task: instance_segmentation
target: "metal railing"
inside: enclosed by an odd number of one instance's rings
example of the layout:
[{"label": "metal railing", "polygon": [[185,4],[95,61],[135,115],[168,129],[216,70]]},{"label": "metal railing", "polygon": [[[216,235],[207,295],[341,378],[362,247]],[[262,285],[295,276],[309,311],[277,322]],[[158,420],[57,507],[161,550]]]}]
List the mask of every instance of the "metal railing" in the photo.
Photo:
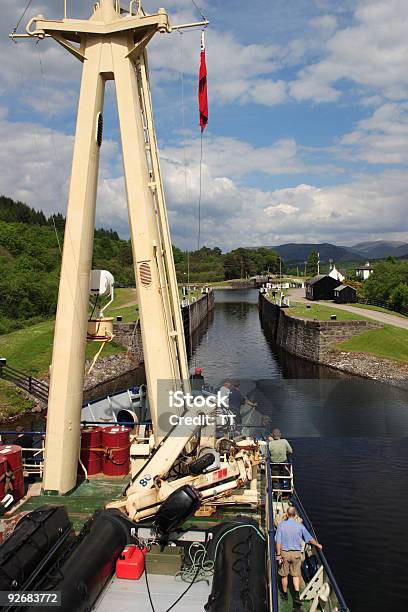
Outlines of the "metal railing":
[{"label": "metal railing", "polygon": [[[274,463],[270,462],[271,470],[275,469],[279,469],[280,473],[272,474],[272,487],[273,493],[286,494],[292,494],[294,491],[294,479],[293,468],[292,463],[288,462],[282,463]],[[281,487],[274,484],[276,481],[280,481],[277,483],[280,485],[282,481],[289,481],[288,486],[283,486]],[[269,458],[269,448],[267,445],[267,451]],[[282,482],[282,486],[284,483]]]},{"label": "metal railing", "polygon": [[48,384],[18,369],[8,365],[0,361],[0,378],[7,381],[11,382],[31,395],[42,402],[47,404],[49,389]]},{"label": "metal railing", "polygon": [[364,305],[381,307],[398,313],[408,317],[408,308],[399,307],[394,304],[390,302],[380,300],[370,299],[364,297],[358,294],[356,298],[357,303]]},{"label": "metal railing", "polygon": [[268,569],[270,573],[269,579],[270,589],[270,604],[271,612],[279,612],[278,591],[278,580],[276,556],[275,539],[274,513],[273,502],[273,484],[271,470],[271,466],[269,446],[267,446],[266,467],[266,515],[268,535],[268,548],[269,552],[268,559],[269,566]]},{"label": "metal railing", "polygon": [[[350,612],[332,571],[328,562],[324,554],[321,549],[315,548],[315,552],[317,555],[321,565],[323,568],[331,587],[334,592],[339,604],[338,612]],[[296,509],[298,516],[302,519],[303,523],[306,528],[317,541],[318,539],[316,533],[296,492],[294,491],[290,501]]]},{"label": "metal railing", "polygon": [[[24,475],[33,475],[42,478],[44,469],[45,431],[10,431],[2,430],[0,433],[0,443],[6,443],[3,439],[4,436],[17,436],[11,443],[20,445],[22,449],[22,464]],[[38,441],[33,440],[31,446],[22,446],[19,442],[18,437],[23,435],[38,436]]]}]

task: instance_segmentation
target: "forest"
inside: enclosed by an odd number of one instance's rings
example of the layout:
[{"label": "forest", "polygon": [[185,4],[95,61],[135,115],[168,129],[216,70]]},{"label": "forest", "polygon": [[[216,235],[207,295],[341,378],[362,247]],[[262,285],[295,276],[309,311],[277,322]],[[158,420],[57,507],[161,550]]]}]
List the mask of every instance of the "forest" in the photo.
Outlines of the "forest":
[{"label": "forest", "polygon": [[[47,216],[22,202],[17,202],[5,196],[0,196],[0,335],[54,316],[55,312],[62,250],[64,238],[65,218],[60,214]],[[173,246],[178,283],[195,282],[212,282],[244,277],[264,272],[275,273],[279,271],[279,255],[267,248],[253,249],[240,248],[225,254],[217,247],[211,249],[204,246],[198,251],[188,253]],[[131,245],[129,240],[121,239],[115,230],[96,229],[94,235],[93,268],[110,270],[118,286],[134,286],[134,276]]]}]

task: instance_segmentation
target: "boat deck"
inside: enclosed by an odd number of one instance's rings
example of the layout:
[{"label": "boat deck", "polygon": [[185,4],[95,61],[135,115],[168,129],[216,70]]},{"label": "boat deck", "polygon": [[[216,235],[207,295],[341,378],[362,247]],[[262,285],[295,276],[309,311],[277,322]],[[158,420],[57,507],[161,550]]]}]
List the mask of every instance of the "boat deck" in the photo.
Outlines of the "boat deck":
[{"label": "boat deck", "polygon": [[[65,505],[76,532],[78,532],[95,511],[109,502],[120,498],[125,487],[129,477],[108,479],[104,476],[92,478],[88,481],[84,481],[71,493],[65,496],[29,495],[8,517],[33,510],[45,504]],[[139,581],[118,579],[114,575],[104,590],[94,609],[100,612],[110,612],[113,608],[125,612],[134,610],[136,600],[139,612],[151,612],[152,608],[149,599],[144,575]],[[189,584],[170,574],[149,573],[148,578],[153,603],[155,610],[166,610],[186,590]],[[175,612],[189,612],[193,610],[203,610],[211,590],[211,580],[194,583],[174,608]],[[252,512],[247,508],[246,507],[219,509],[213,517],[194,517],[185,523],[185,527],[205,529],[222,520],[233,520],[240,512],[251,515],[258,520],[262,519],[257,512]],[[292,596],[289,592],[289,599],[286,603],[279,594],[279,612],[285,612],[300,609],[306,612],[310,609],[310,602],[302,602],[301,608],[294,607]],[[37,482],[36,488],[40,490]]]},{"label": "boat deck", "polygon": [[129,476],[117,478],[107,479],[106,476],[92,478],[79,484],[74,491],[67,495],[61,496],[41,495],[30,496],[17,507],[12,515],[22,512],[29,512],[45,504],[60,505],[65,506],[74,527],[75,531],[80,531],[84,523],[92,516],[96,509],[101,508],[107,503],[120,498],[127,482],[129,481]]},{"label": "boat deck", "polygon": [[[153,612],[149,599],[145,579],[143,575],[139,580],[128,580],[113,578],[94,608],[99,612],[110,612],[115,609],[124,612],[134,612],[136,606],[137,612]],[[186,582],[175,580],[174,576],[154,574],[149,574],[148,579],[154,609],[160,611],[168,609],[189,586]],[[203,610],[211,590],[211,584],[203,581],[193,584],[186,594],[174,608],[175,612],[190,612],[194,610]]]}]

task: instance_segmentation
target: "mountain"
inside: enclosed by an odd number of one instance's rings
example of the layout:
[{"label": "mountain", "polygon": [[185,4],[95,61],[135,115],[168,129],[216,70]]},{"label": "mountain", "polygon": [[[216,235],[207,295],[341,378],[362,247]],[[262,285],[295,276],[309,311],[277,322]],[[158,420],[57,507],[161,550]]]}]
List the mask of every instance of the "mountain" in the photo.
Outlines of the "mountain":
[{"label": "mountain", "polygon": [[302,263],[307,260],[311,250],[314,249],[319,253],[321,262],[328,262],[331,258],[334,262],[359,261],[365,257],[361,252],[356,251],[352,248],[343,246],[339,246],[329,243],[289,243],[276,246],[268,247],[279,253],[286,264],[297,264]]},{"label": "mountain", "polygon": [[394,256],[396,257],[408,254],[408,243],[401,241],[392,241],[378,240],[376,241],[368,241],[359,243],[351,247],[352,250],[359,252],[369,259],[382,258],[390,256]]}]

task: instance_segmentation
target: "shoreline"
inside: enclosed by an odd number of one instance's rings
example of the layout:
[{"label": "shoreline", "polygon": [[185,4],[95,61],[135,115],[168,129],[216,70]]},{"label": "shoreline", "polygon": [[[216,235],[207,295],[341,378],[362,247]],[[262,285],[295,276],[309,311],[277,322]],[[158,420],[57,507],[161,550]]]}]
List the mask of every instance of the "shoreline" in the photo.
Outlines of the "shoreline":
[{"label": "shoreline", "polygon": [[264,295],[260,293],[258,302],[259,314],[262,326],[264,330],[278,347],[289,355],[314,363],[351,376],[373,380],[399,388],[408,389],[408,363],[374,355],[368,353],[347,351],[336,349],[336,345],[366,329],[375,329],[379,324],[374,321],[318,321],[292,315],[272,302]]},{"label": "shoreline", "polygon": [[319,363],[338,371],[355,376],[372,380],[400,388],[408,390],[408,364],[378,357],[367,353],[353,352],[349,352],[337,350],[333,350]]}]

